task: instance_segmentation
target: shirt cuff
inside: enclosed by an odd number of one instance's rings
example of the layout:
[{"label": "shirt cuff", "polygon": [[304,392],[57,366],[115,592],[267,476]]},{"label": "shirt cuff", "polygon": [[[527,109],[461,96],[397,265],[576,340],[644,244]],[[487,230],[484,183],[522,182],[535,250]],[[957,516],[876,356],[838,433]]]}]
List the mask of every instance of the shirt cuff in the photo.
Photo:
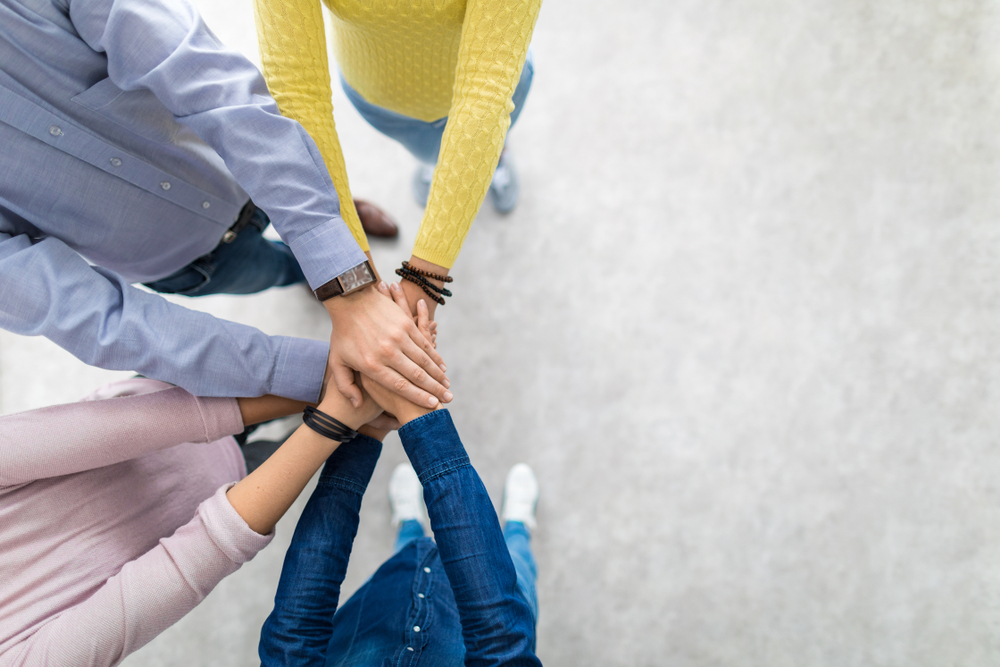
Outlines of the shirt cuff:
[{"label": "shirt cuff", "polygon": [[366,261],[367,257],[360,247],[343,219],[338,216],[293,239],[289,246],[299,263],[310,286],[314,290],[325,284],[346,271]]},{"label": "shirt cuff", "polygon": [[319,399],[329,355],[329,344],[325,342],[299,338],[279,336],[280,344],[272,378],[269,393],[297,400],[316,403]]},{"label": "shirt cuff", "polygon": [[218,547],[234,564],[241,565],[250,560],[272,540],[275,534],[274,529],[267,535],[261,535],[250,528],[242,517],[238,514],[229,501],[226,494],[236,483],[230,483],[219,488],[214,495],[201,503],[198,510],[209,536]]},{"label": "shirt cuff", "polygon": [[398,433],[404,449],[422,484],[460,468],[470,465],[470,461],[447,409],[439,409],[411,421],[399,429]]}]

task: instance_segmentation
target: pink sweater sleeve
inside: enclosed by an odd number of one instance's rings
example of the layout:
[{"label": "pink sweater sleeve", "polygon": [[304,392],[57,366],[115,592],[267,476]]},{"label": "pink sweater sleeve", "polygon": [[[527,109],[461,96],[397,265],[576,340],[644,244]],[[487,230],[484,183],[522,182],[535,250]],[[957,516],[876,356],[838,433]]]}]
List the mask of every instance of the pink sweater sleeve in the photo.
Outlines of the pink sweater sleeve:
[{"label": "pink sweater sleeve", "polygon": [[9,486],[114,464],[186,442],[208,443],[242,431],[244,427],[237,402],[230,398],[199,398],[180,388],[148,380],[128,382],[148,384],[153,392],[55,406],[0,417],[0,486]]},{"label": "pink sweater sleeve", "polygon": [[262,535],[255,533],[235,511],[226,497],[230,484],[224,486],[200,505],[194,518],[148,552],[125,566],[84,602],[63,612],[46,623],[35,633],[0,657],[1,667],[48,665],[85,665],[95,667],[117,664],[177,621],[204,599],[224,577],[235,571],[269,543],[274,534]]}]

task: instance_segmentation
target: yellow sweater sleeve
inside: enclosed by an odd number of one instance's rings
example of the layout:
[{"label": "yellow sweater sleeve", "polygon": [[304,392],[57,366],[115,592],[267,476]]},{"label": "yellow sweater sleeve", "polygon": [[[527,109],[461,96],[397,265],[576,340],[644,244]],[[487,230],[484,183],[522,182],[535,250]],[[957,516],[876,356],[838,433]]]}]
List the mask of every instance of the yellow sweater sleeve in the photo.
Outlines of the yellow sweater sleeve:
[{"label": "yellow sweater sleeve", "polygon": [[427,204],[413,253],[417,257],[451,269],[486,195],[505,140],[513,107],[511,99],[518,82],[542,0],[468,0],[463,26],[452,103]]},{"label": "yellow sweater sleeve", "polygon": [[283,115],[298,121],[315,141],[324,161],[340,201],[341,215],[363,250],[367,251],[369,247],[351,196],[344,159],[333,117],[332,94],[321,0],[254,0],[254,10],[264,74],[270,91]]}]

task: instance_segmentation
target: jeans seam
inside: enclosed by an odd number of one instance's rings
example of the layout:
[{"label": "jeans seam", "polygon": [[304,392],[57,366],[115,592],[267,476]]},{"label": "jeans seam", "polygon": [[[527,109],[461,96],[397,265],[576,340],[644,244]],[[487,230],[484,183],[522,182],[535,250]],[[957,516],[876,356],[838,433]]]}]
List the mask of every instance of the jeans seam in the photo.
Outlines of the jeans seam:
[{"label": "jeans seam", "polygon": [[421,483],[425,485],[434,480],[463,468],[472,466],[470,460],[466,454],[461,456],[447,459],[438,463],[423,471],[419,476]]}]

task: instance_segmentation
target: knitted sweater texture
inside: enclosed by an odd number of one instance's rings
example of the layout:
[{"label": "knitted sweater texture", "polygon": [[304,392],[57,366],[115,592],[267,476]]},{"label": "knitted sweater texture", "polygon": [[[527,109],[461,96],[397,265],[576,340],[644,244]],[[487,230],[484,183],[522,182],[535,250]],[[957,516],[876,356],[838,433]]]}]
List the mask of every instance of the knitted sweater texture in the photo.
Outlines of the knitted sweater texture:
[{"label": "knitted sweater texture", "polygon": [[301,123],[318,145],[341,201],[341,214],[364,250],[369,248],[351,198],[345,162],[334,124],[329,64],[321,2],[325,2],[333,17],[332,48],[345,80],[370,103],[428,122],[448,117],[429,198],[413,253],[419,258],[451,268],[487,191],[504,142],[513,105],[511,99],[519,79],[542,0],[253,0],[264,72],[282,114]]}]

